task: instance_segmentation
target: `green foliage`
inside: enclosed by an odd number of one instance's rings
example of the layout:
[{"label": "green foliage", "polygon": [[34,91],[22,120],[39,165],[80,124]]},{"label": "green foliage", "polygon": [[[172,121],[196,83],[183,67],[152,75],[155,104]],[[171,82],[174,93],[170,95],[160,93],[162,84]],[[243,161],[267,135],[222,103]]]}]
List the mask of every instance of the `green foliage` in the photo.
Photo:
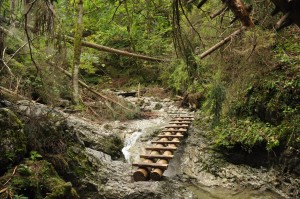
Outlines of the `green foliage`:
[{"label": "green foliage", "polygon": [[181,92],[186,90],[188,85],[187,82],[189,78],[186,64],[182,61],[177,61],[179,62],[173,62],[169,68],[162,74],[162,78],[167,80],[168,84],[168,86],[172,89],[177,93],[181,91]]},{"label": "green foliage", "polygon": [[215,136],[215,142],[217,146],[233,147],[237,144],[241,144],[246,151],[250,152],[254,145],[262,145],[266,142],[266,149],[269,150],[273,149],[275,147],[279,146],[280,140],[280,135],[275,127],[261,122],[252,121],[248,119],[242,120],[231,120],[225,119],[220,126],[216,127],[213,131]]},{"label": "green foliage", "polygon": [[37,151],[31,151],[30,154],[30,159],[34,161],[39,159],[42,158],[42,154],[41,156]]},{"label": "green foliage", "polygon": [[221,74],[219,70],[215,75],[214,80],[214,82],[210,85],[208,98],[205,104],[205,108],[209,111],[209,113],[213,115],[212,123],[212,127],[214,127],[218,125],[220,121],[222,113],[222,105],[224,101],[226,98],[225,88],[221,81]]},{"label": "green foliage", "polygon": [[13,199],[28,199],[28,197],[26,197],[21,194],[22,195],[15,195],[14,194]]}]

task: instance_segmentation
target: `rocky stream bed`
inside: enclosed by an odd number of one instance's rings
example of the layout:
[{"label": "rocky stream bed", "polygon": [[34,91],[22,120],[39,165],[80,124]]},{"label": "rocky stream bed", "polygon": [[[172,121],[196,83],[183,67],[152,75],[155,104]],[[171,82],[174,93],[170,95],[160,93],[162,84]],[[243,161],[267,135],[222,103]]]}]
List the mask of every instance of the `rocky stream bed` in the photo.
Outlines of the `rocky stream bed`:
[{"label": "rocky stream bed", "polygon": [[[107,122],[100,125],[83,118],[68,114],[58,109],[53,109],[37,103],[33,104],[26,101],[19,101],[15,107],[23,116],[37,117],[46,113],[53,117],[62,116],[64,120],[56,120],[54,129],[45,124],[42,128],[63,133],[68,142],[64,141],[64,145],[61,150],[65,150],[68,158],[61,157],[67,164],[62,167],[56,152],[42,156],[52,163],[59,176],[65,181],[72,181],[72,186],[76,189],[77,194],[71,191],[67,192],[67,188],[63,191],[70,194],[62,195],[56,198],[109,198],[113,199],[120,198],[179,199],[193,198],[210,199],[225,199],[229,198],[240,199],[268,199],[291,198],[300,198],[300,182],[299,178],[283,172],[276,167],[266,168],[262,167],[254,168],[243,164],[238,165],[227,162],[222,154],[215,150],[211,142],[206,138],[203,129],[192,126],[188,135],[177,150],[162,181],[133,182],[132,174],[135,169],[130,163],[139,159],[139,154],[144,153],[144,148],[171,119],[168,112],[178,109],[175,103],[169,99],[159,99],[152,97],[143,97],[139,99],[134,97],[126,98],[133,103],[138,104],[143,101],[141,109],[151,111],[154,118],[133,120],[123,122],[117,121]],[[25,152],[10,164],[14,165],[21,164],[25,165],[30,164],[21,159],[25,156]],[[1,183],[5,182],[4,178],[12,173],[12,168],[6,172],[2,172]],[[25,122],[25,135],[29,124]],[[14,150],[13,146],[9,147],[5,151]],[[50,187],[48,191],[54,193],[54,188]],[[16,173],[17,178],[23,174]],[[1,147],[6,145],[0,141]],[[20,189],[12,188],[12,190],[20,191]],[[44,198],[52,198],[47,196]]]}]

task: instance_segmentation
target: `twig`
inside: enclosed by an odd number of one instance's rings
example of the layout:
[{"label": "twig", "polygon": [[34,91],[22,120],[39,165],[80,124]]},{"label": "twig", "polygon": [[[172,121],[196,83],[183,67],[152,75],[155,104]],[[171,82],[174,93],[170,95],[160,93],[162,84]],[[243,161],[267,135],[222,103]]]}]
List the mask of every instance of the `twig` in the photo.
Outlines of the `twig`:
[{"label": "twig", "polygon": [[10,75],[14,77],[14,75],[11,70],[10,68],[4,60],[4,58],[6,49],[5,47],[3,51],[2,58],[0,60],[4,65],[7,69],[10,74]]},{"label": "twig", "polygon": [[17,49],[14,53],[9,59],[6,63],[8,64],[11,60],[13,58],[14,58],[15,55],[23,48],[29,43],[27,42],[25,43],[24,43],[21,47]]},{"label": "twig", "polygon": [[179,1],[180,6],[183,14],[188,22],[192,28],[196,33],[198,35],[200,42],[201,40],[201,42],[203,46],[203,41],[202,40],[200,34],[195,28],[187,16],[183,7],[181,1]]},{"label": "twig", "polygon": [[249,55],[246,60],[248,61],[249,59],[252,55],[255,50],[255,49],[257,45],[256,37],[257,39],[256,35],[256,31],[254,30],[253,44],[253,46],[251,51]]},{"label": "twig", "polygon": [[119,1],[119,4],[116,8],[111,19],[110,24],[114,19],[115,15],[117,11],[123,2],[124,1]]},{"label": "twig", "polygon": [[210,18],[213,19],[224,12],[228,10],[228,9],[227,5],[223,5],[223,7],[221,9],[214,13],[210,15]]},{"label": "twig", "polygon": [[4,193],[4,191],[5,193],[8,188],[6,187],[7,188],[2,188],[4,189],[0,190],[0,194]]},{"label": "twig", "polygon": [[[13,172],[10,178],[2,185],[4,187],[6,185],[11,181],[12,178],[15,175],[16,172],[17,166],[14,168]],[[5,191],[4,189],[5,189],[5,188],[0,191],[0,193],[3,193]],[[3,192],[1,192],[1,191],[3,191]],[[6,188],[7,189],[7,188]],[[3,190],[4,190],[4,191]]]}]

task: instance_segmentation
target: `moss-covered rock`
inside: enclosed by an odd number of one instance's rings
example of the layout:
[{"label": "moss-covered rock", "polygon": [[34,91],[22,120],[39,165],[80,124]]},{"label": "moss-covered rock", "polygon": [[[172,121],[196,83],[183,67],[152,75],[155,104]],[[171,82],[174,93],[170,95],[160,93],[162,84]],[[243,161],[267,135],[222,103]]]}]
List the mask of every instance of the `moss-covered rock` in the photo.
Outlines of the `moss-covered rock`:
[{"label": "moss-covered rock", "polygon": [[123,142],[118,136],[112,135],[108,137],[104,144],[102,150],[100,148],[100,151],[102,151],[107,154],[111,155],[112,159],[117,159],[123,156],[122,151],[123,146],[124,148],[124,144]]},{"label": "moss-covered rock", "polygon": [[9,166],[21,160],[25,154],[26,152],[26,144],[27,140],[23,130],[23,126],[21,122],[15,114],[10,110],[5,108],[1,108],[0,111],[0,167],[0,173],[4,172]]},{"label": "moss-covered rock", "polygon": [[[12,177],[13,169],[9,170],[4,176],[0,178],[0,183],[4,183],[8,181],[7,186],[7,191],[1,194],[0,193],[0,198],[7,198],[7,195],[10,194],[14,196],[21,195],[28,198],[34,198],[38,199],[42,198],[49,199],[75,199],[80,198],[70,182],[66,182],[60,178],[50,163],[44,160],[36,161],[27,160],[21,164],[16,167],[15,173]],[[11,178],[10,182],[7,180]]]}]

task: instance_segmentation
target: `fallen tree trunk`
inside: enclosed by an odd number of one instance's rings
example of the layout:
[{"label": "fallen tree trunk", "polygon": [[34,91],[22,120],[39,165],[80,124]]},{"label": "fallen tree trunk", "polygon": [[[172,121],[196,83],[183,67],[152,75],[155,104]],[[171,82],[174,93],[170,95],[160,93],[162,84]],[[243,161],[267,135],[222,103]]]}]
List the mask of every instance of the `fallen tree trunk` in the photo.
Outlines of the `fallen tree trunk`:
[{"label": "fallen tree trunk", "polygon": [[[103,51],[117,54],[129,57],[133,57],[149,61],[166,62],[171,60],[152,57],[134,53],[129,52],[112,48],[105,46],[88,42],[82,41],[82,46],[83,46],[95,49],[101,51]],[[12,33],[8,30],[2,26],[0,26],[0,31],[8,35],[13,36],[13,33]],[[74,38],[69,36],[65,36],[67,40],[69,43],[73,43],[74,42]],[[24,42],[18,38],[15,38],[19,41],[20,41]]]},{"label": "fallen tree trunk", "polygon": [[[133,53],[116,49],[112,48],[97,44],[84,41],[82,41],[82,46],[83,46],[95,49],[100,51],[111,52],[109,53],[114,53],[125,56],[129,57],[133,57],[149,61],[152,61],[163,62],[170,61],[168,60],[157,58],[147,56]],[[66,36],[66,38],[68,42],[72,43],[74,42],[74,38],[72,37]]]},{"label": "fallen tree trunk", "polygon": [[234,36],[236,36],[242,32],[247,28],[243,26],[244,27],[242,27],[234,32],[232,34],[225,38],[221,41],[213,46],[209,49],[201,54],[200,57],[202,59],[209,55],[213,52],[218,49],[225,44],[230,41],[231,41]]}]

